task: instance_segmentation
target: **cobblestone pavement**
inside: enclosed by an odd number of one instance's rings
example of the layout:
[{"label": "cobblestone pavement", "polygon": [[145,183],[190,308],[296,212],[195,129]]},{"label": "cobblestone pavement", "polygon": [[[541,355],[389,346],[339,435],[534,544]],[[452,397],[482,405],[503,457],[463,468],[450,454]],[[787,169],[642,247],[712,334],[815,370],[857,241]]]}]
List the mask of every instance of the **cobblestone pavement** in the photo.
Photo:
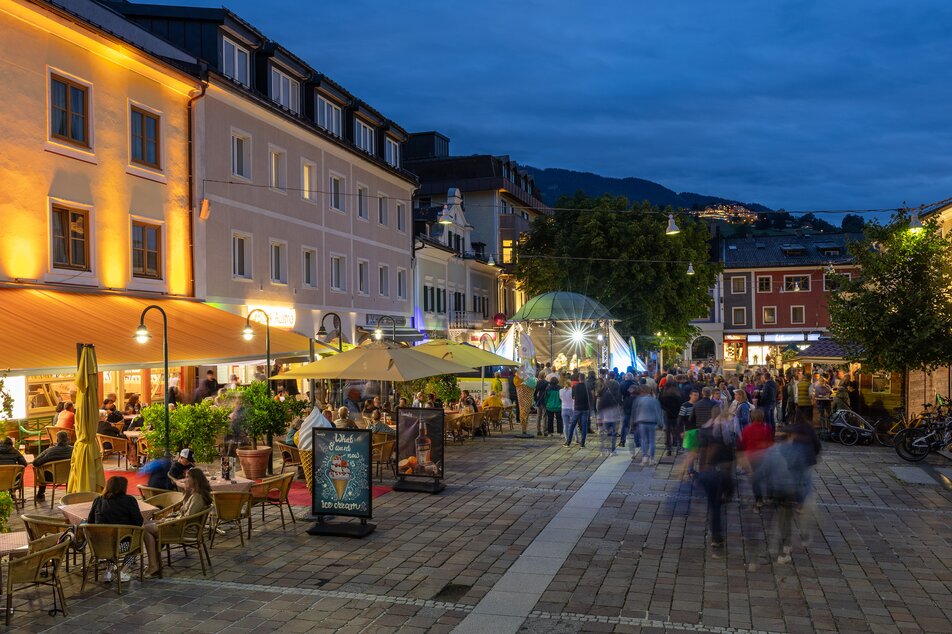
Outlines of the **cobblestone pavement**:
[{"label": "cobblestone pavement", "polygon": [[[680,479],[668,457],[658,467],[644,468],[624,454],[606,458],[593,449],[562,449],[556,439],[520,439],[496,436],[447,448],[448,488],[440,495],[390,492],[374,501],[375,533],[364,539],[310,537],[304,531],[311,525],[301,520],[282,531],[278,513],[269,510],[264,526],[256,512],[251,540],[242,549],[234,529],[216,539],[210,572],[203,577],[197,558],[174,553],[166,578],[132,582],[122,596],[103,584],[89,584],[82,594],[76,569],[66,577],[69,617],[46,615],[52,601],[48,589],[22,591],[15,596],[12,631],[86,632],[171,631],[230,632],[384,632],[515,631],[556,633],[586,631],[653,632],[868,632],[952,632],[952,551],[948,528],[952,515],[952,481],[940,470],[950,464],[938,456],[913,473],[888,448],[827,445],[816,474],[816,505],[796,519],[793,563],[779,566],[770,559],[772,511],[752,512],[747,478],[741,478],[740,501],[728,505],[727,549],[717,558],[706,546],[706,505],[698,490]],[[910,474],[924,474],[928,484],[910,483]]]}]

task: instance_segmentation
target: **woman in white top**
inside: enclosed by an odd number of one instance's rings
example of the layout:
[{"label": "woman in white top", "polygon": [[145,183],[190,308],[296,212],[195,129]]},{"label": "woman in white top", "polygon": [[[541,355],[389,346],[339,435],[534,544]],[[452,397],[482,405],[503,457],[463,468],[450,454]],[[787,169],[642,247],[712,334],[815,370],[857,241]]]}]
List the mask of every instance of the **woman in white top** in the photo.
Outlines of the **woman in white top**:
[{"label": "woman in white top", "polygon": [[[574,400],[572,394],[572,390],[571,381],[566,378],[562,380],[562,387],[559,391],[559,395],[561,400],[562,418],[565,423],[564,428],[567,434],[570,428],[568,423],[571,421],[574,411]],[[566,437],[566,443],[571,443],[571,438]]]}]

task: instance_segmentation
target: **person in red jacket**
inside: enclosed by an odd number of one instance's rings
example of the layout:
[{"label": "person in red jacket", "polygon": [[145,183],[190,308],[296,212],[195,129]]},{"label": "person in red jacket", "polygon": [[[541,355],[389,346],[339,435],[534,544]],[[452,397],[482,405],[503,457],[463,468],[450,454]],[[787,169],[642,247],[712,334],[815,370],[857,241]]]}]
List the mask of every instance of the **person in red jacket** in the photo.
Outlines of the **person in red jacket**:
[{"label": "person in red jacket", "polygon": [[765,453],[774,442],[774,430],[766,423],[763,410],[757,409],[750,414],[750,423],[741,431],[740,442],[748,467],[748,471],[751,475],[751,483],[755,498],[754,511],[759,512],[763,505],[764,485],[759,467]]}]

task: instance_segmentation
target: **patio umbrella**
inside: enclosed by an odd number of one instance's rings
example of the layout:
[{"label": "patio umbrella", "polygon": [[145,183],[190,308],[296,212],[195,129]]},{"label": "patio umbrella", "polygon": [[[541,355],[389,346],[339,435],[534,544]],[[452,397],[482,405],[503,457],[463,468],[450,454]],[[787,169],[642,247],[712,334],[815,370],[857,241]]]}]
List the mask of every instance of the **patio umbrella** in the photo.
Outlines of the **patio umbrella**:
[{"label": "patio umbrella", "polygon": [[479,368],[489,366],[519,366],[520,363],[496,354],[468,344],[438,338],[416,346],[413,349],[431,356],[461,364],[471,368]]},{"label": "patio umbrella", "polygon": [[403,382],[436,375],[468,373],[472,371],[471,367],[425,354],[412,348],[405,348],[382,342],[376,342],[307,364],[272,377],[272,381],[287,378],[322,379],[354,379]]},{"label": "patio umbrella", "polygon": [[76,383],[78,390],[75,417],[76,440],[71,457],[71,465],[67,488],[67,492],[101,492],[105,485],[105,479],[101,455],[95,437],[98,425],[99,409],[98,386],[98,370],[94,346],[90,344],[82,344],[78,366]]}]

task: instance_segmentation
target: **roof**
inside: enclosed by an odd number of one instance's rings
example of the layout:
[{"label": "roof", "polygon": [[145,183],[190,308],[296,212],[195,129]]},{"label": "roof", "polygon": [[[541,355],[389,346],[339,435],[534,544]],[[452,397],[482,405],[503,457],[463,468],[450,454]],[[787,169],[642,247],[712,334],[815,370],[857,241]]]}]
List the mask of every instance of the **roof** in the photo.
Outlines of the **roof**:
[{"label": "roof", "polygon": [[[158,305],[168,315],[168,341],[170,365],[202,365],[263,359],[265,349],[265,327],[255,322],[251,324],[257,336],[247,342],[242,336],[246,318],[194,300],[147,296],[141,297],[108,293],[62,291],[40,288],[0,287],[0,303],[5,307],[0,313],[0,367],[16,374],[46,374],[60,371],[73,372],[77,364],[76,343],[95,344],[100,370],[131,368],[162,367],[162,316],[151,311],[144,320],[153,337],[145,344],[138,344],[133,338],[143,310],[150,305]],[[273,326],[270,333],[271,356],[307,354],[309,338]]]},{"label": "roof", "polygon": [[581,294],[563,291],[558,291],[541,294],[529,299],[521,309],[508,320],[512,322],[543,321],[573,322],[603,320],[608,321],[617,321],[605,307],[597,301]]},{"label": "roof", "polygon": [[862,233],[824,234],[811,235],[760,236],[747,238],[730,238],[723,241],[722,255],[725,269],[752,268],[782,266],[822,265],[832,263],[847,263],[853,260],[847,251],[847,244],[863,239]]},{"label": "roof", "polygon": [[811,344],[807,349],[800,352],[797,356],[799,360],[813,359],[820,360],[844,360],[848,358],[848,353],[843,346],[830,338],[821,338]]},{"label": "roof", "polygon": [[[505,189],[507,193],[529,207],[544,211],[546,207],[533,177],[506,157],[484,155],[432,157],[421,159],[404,158],[404,166],[419,177],[421,185],[419,195],[438,195],[446,192],[449,187],[456,187],[465,192]],[[504,176],[503,167],[507,163],[517,179],[527,178],[529,183],[529,192],[524,191],[519,183]]]}]

